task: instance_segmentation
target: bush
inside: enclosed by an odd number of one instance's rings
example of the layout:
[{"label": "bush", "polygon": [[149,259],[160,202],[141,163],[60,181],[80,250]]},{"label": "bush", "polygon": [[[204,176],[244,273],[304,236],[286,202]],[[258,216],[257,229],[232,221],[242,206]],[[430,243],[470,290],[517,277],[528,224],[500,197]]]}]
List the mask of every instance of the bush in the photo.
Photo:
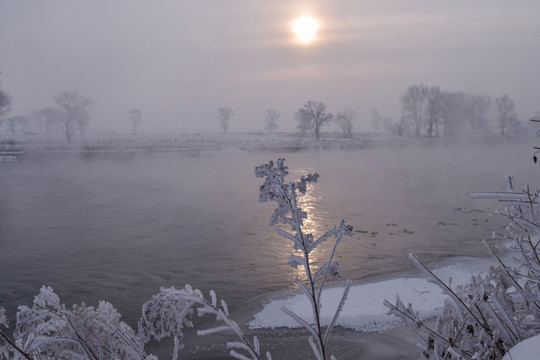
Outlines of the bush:
[{"label": "bush", "polygon": [[412,253],[410,257],[417,267],[433,282],[439,286],[450,297],[444,304],[433,330],[420,320],[410,304],[406,306],[398,299],[392,304],[385,300],[385,304],[393,314],[400,316],[410,327],[420,340],[422,359],[501,359],[508,350],[519,342],[540,333],[540,255],[539,191],[531,192],[528,186],[522,188],[518,191],[514,191],[513,179],[508,177],[507,192],[472,193],[468,196],[472,198],[496,198],[506,206],[502,210],[495,211],[496,215],[502,216],[510,221],[505,234],[493,233],[493,239],[511,240],[512,256],[503,257],[491,242],[483,241],[490,252],[499,262],[498,267],[491,267],[486,275],[472,277],[471,282],[453,290],[436,276]]}]

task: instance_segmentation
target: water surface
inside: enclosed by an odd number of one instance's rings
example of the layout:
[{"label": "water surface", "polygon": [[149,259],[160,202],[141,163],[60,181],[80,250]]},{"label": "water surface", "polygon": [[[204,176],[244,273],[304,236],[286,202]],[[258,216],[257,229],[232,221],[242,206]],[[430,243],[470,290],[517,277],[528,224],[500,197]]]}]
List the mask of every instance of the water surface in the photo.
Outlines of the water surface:
[{"label": "water surface", "polygon": [[[371,276],[411,270],[407,254],[414,251],[429,262],[456,255],[483,256],[487,254],[480,241],[502,227],[490,214],[498,204],[484,200],[468,200],[466,191],[505,190],[504,176],[514,174],[518,184],[535,183],[537,168],[531,163],[531,144],[510,144],[434,146],[380,147],[350,151],[310,151],[286,154],[232,151],[202,153],[198,156],[184,156],[177,154],[143,154],[127,159],[110,159],[106,157],[32,160],[0,164],[0,303],[13,317],[17,305],[30,303],[42,284],[51,285],[66,304],[85,302],[92,305],[103,299],[111,301],[134,327],[142,304],[162,287],[180,287],[188,283],[206,292],[212,288],[236,310],[253,297],[276,290],[293,289],[296,275],[286,263],[291,250],[290,242],[279,237],[267,223],[275,204],[258,203],[258,188],[262,180],[254,177],[253,168],[279,156],[286,156],[292,179],[305,172],[318,172],[321,176],[304,202],[310,213],[309,228],[318,233],[344,219],[355,228],[354,236],[344,239],[338,253],[342,276],[357,280]],[[317,256],[322,257],[328,249],[323,246]]]}]

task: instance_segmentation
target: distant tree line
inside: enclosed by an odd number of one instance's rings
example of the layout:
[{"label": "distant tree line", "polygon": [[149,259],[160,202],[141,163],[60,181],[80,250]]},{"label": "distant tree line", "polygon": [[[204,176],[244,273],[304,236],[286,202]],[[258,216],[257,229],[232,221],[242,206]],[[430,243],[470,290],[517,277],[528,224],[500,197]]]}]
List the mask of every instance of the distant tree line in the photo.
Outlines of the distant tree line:
[{"label": "distant tree line", "polygon": [[[503,138],[519,135],[523,127],[517,116],[515,102],[506,94],[494,99],[488,95],[472,94],[459,91],[455,92],[441,90],[439,86],[418,85],[409,86],[400,98],[401,112],[397,120],[381,115],[377,109],[373,109],[371,115],[371,126],[376,133],[383,127],[395,136],[419,137],[424,136],[431,138],[443,137],[458,137],[468,133],[485,133],[497,131]],[[53,97],[56,105],[33,112],[29,115],[21,115],[5,118],[11,109],[12,97],[0,87],[0,128],[6,123],[6,131],[12,135],[37,133],[48,134],[62,132],[69,143],[77,134],[84,135],[90,122],[89,107],[94,102],[71,91],[64,91]],[[342,131],[344,137],[354,138],[354,126],[357,116],[356,111],[350,108],[337,111],[335,115],[328,111],[326,104],[321,101],[308,100],[294,115],[300,135],[305,137],[310,131],[318,141],[323,127],[333,123]],[[227,132],[234,113],[230,107],[223,106],[217,109],[219,127],[223,133]],[[274,109],[268,109],[264,118],[264,129],[272,134],[279,127],[280,113]],[[133,134],[137,133],[143,114],[137,109],[128,110],[127,117],[132,126]]]},{"label": "distant tree line", "polygon": [[[18,134],[51,134],[59,131],[63,133],[69,143],[77,133],[81,135],[85,134],[90,121],[88,107],[93,104],[91,100],[80,96],[75,91],[63,91],[53,98],[56,105],[32,112],[30,115],[21,115],[9,117],[4,121],[7,123],[7,132],[14,136]],[[0,126],[4,123],[3,115],[7,114],[10,110],[11,102],[11,97],[4,91],[0,89]],[[30,126],[35,131],[29,131]]]},{"label": "distant tree line", "polygon": [[3,121],[3,116],[10,112],[11,108],[12,99],[11,97],[6,91],[2,90],[1,83],[0,84],[0,126],[2,125]]},{"label": "distant tree line", "polygon": [[[399,120],[395,121],[390,118],[382,118],[376,109],[372,114],[372,122],[375,128],[382,122],[386,129],[397,136],[412,136],[416,137],[425,136],[430,138],[442,136],[455,137],[462,135],[468,132],[478,132],[485,133],[496,130],[502,137],[518,135],[522,126],[516,114],[514,101],[506,94],[494,100],[489,96],[459,92],[443,91],[437,86],[428,86],[421,84],[408,87],[405,93],[400,97],[401,113]],[[495,120],[489,116],[495,109]]]},{"label": "distant tree line", "polygon": [[[396,136],[419,137],[423,136],[431,138],[443,137],[458,137],[470,133],[481,133],[498,132],[502,137],[515,136],[519,135],[523,127],[518,118],[514,101],[506,94],[494,99],[486,95],[465,93],[460,91],[455,92],[442,90],[437,86],[429,86],[421,84],[410,86],[400,98],[401,113],[397,121],[387,116],[382,116],[377,109],[373,109],[371,115],[371,126],[376,133],[382,128]],[[337,111],[336,116],[327,111],[327,105],[320,101],[308,100],[294,115],[300,135],[305,136],[312,132],[316,140],[320,138],[322,128],[332,123],[342,130],[343,136],[353,138],[353,130],[357,115],[356,111],[351,108]],[[277,127],[277,120],[281,115],[275,110],[268,110],[265,119],[265,130],[272,133]]]}]

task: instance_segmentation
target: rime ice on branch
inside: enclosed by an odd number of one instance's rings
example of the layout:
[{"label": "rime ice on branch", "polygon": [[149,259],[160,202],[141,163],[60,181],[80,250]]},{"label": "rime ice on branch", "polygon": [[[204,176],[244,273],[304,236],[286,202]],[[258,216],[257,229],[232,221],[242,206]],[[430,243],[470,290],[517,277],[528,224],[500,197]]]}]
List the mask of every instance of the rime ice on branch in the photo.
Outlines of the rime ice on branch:
[{"label": "rime ice on branch", "polygon": [[507,177],[507,192],[481,192],[468,194],[470,198],[479,199],[489,198],[498,200],[504,207],[494,213],[510,221],[505,233],[493,233],[493,239],[511,239],[511,261],[507,261],[510,256],[502,257],[496,244],[483,240],[490,253],[499,261],[499,266],[490,268],[489,272],[483,276],[474,276],[468,284],[453,289],[430,271],[415,255],[411,254],[410,258],[429,280],[437,284],[449,297],[438,317],[435,329],[430,328],[422,322],[410,304],[406,306],[398,298],[395,305],[385,300],[384,304],[389,308],[391,313],[400,316],[420,339],[419,345],[422,349],[422,359],[464,359],[468,360],[485,359],[501,359],[508,350],[523,340],[540,333],[540,252],[539,191],[531,192],[528,185],[518,190],[514,188],[513,178]]},{"label": "rime ice on branch", "polygon": [[[329,335],[343,307],[350,288],[350,280],[346,281],[344,291],[333,318],[328,327],[324,330],[320,320],[322,304],[320,298],[329,275],[338,280],[338,264],[333,259],[337,247],[344,235],[351,235],[353,228],[341,220],[340,225],[327,230],[322,236],[315,240],[312,234],[304,231],[302,227],[304,219],[307,219],[307,213],[298,205],[298,197],[304,195],[308,188],[308,184],[317,182],[319,177],[317,173],[302,175],[298,181],[286,183],[285,178],[288,174],[288,168],[284,165],[285,159],[278,159],[275,165],[272,161],[268,163],[255,168],[255,176],[266,179],[260,189],[259,202],[275,201],[278,205],[270,219],[270,225],[284,224],[290,226],[291,232],[276,228],[278,234],[292,242],[295,250],[300,250],[301,256],[290,254],[289,263],[294,269],[303,266],[307,281],[303,282],[297,279],[297,285],[305,294],[309,300],[313,311],[313,319],[303,319],[285,307],[281,309],[310,332],[309,343],[317,359],[329,359],[327,352]],[[318,265],[314,264],[311,254],[318,245],[334,236],[335,241],[329,257],[326,261]]]}]

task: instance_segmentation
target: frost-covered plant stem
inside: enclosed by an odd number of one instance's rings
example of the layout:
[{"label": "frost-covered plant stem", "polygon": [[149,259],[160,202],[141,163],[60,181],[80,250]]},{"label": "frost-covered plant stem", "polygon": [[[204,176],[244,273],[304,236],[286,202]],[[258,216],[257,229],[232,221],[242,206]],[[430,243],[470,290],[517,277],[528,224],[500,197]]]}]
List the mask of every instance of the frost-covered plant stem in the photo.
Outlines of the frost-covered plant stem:
[{"label": "frost-covered plant stem", "polygon": [[[262,360],[260,345],[257,336],[254,336],[253,343],[250,341],[235,321],[231,319],[226,301],[222,300],[220,302],[221,308],[218,304],[217,297],[214,291],[210,291],[211,301],[207,301],[203,296],[201,291],[197,289],[193,290],[188,284],[185,289],[181,290],[183,298],[197,305],[197,309],[199,316],[210,314],[215,316],[218,321],[222,321],[225,325],[215,327],[210,329],[197,331],[198,335],[206,335],[226,331],[232,331],[241,341],[229,342],[226,344],[230,351],[230,355],[237,359],[244,360]],[[236,351],[237,350],[242,350],[246,351],[249,357]],[[265,359],[271,360],[271,354],[267,351]]]},{"label": "frost-covered plant stem", "polygon": [[32,358],[15,344],[9,337],[5,335],[5,334],[1,329],[0,331],[0,335],[8,344],[8,345],[21,355],[21,356],[25,358],[25,359],[32,360]]},{"label": "frost-covered plant stem", "polygon": [[[303,266],[306,277],[306,284],[297,279],[297,286],[304,292],[308,299],[313,313],[313,324],[286,308],[281,309],[310,332],[309,343],[317,359],[326,360],[329,335],[338,318],[350,288],[350,281],[346,282],[344,292],[330,324],[324,333],[321,317],[321,311],[322,307],[321,296],[329,274],[337,278],[339,277],[337,272],[338,266],[333,260],[337,246],[344,235],[351,235],[352,227],[345,224],[343,219],[338,227],[334,226],[315,241],[312,234],[304,231],[303,227],[303,220],[307,218],[307,213],[299,206],[298,197],[306,193],[308,184],[316,182],[319,176],[317,173],[304,175],[296,182],[285,182],[285,176],[289,174],[287,168],[284,164],[285,159],[279,159],[274,166],[273,161],[255,168],[256,177],[265,178],[264,184],[260,186],[259,201],[275,201],[278,205],[270,219],[270,226],[280,223],[291,226],[292,233],[276,227],[276,232],[283,237],[292,241],[295,250],[300,250],[301,256],[290,254],[289,264],[293,267]],[[329,259],[318,266],[312,264],[312,251],[321,243],[329,239],[331,237],[336,237]]]},{"label": "frost-covered plant stem", "polygon": [[501,359],[508,350],[519,342],[540,332],[540,256],[539,251],[540,229],[538,205],[539,191],[531,192],[528,185],[516,191],[511,177],[507,177],[507,192],[483,192],[469,194],[470,198],[480,199],[489,198],[498,200],[506,206],[494,213],[510,220],[505,234],[494,233],[492,237],[512,240],[512,264],[502,257],[493,245],[484,239],[484,244],[499,263],[499,267],[491,267],[487,273],[481,276],[473,276],[469,284],[452,289],[431,272],[414,254],[410,256],[411,260],[430,280],[438,285],[450,298],[446,301],[438,318],[436,329],[431,329],[422,323],[410,305],[405,307],[398,297],[395,305],[384,302],[391,312],[399,316],[409,324],[421,340],[424,350],[422,354],[425,359],[488,359],[492,360]]}]

